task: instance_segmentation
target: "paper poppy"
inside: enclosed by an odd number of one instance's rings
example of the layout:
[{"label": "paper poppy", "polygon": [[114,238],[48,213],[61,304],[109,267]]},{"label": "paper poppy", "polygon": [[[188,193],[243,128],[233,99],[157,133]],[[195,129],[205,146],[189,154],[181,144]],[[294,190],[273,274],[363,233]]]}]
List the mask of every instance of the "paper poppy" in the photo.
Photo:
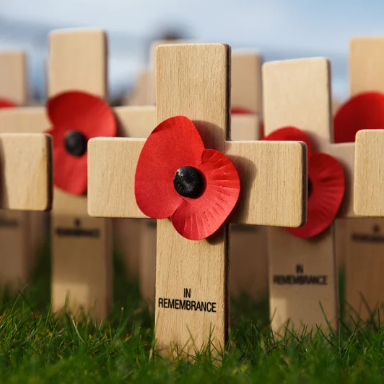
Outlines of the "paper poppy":
[{"label": "paper poppy", "polygon": [[0,99],[0,109],[5,108],[10,108],[18,106],[13,102],[9,100],[1,98]]},{"label": "paper poppy", "polygon": [[52,128],[46,132],[51,134],[53,138],[54,170],[54,182],[55,186],[69,193],[80,195],[85,194],[87,189],[87,143],[89,139],[96,137],[112,137],[116,136],[117,130],[115,117],[110,107],[99,97],[80,91],[69,91],[57,95],[49,99],[47,103],[47,110],[48,116],[52,124]]},{"label": "paper poppy", "polygon": [[313,153],[309,139],[302,130],[292,127],[286,127],[277,130],[268,135],[264,140],[293,141],[300,141],[305,142],[308,148],[308,200],[307,205],[308,209],[307,216],[307,221],[304,226],[297,228],[286,228],[286,230],[297,237],[308,238],[318,235],[330,226],[334,219],[340,207],[344,195],[345,185],[345,180],[343,170],[339,162],[333,157],[324,153]]},{"label": "paper poppy", "polygon": [[357,95],[351,98],[339,108],[334,118],[334,143],[355,142],[356,133],[360,130],[365,129],[384,129],[384,95],[378,92],[366,92]]},{"label": "paper poppy", "polygon": [[194,124],[187,118],[183,116],[177,116],[165,120],[156,127],[146,141],[139,157],[135,177],[135,195],[138,206],[143,213],[152,218],[157,219],[170,218],[176,231],[184,237],[191,240],[198,240],[206,238],[218,230],[234,208],[238,199],[240,190],[240,181],[236,169],[230,160],[223,154],[218,151],[210,149],[205,149],[203,142]]}]

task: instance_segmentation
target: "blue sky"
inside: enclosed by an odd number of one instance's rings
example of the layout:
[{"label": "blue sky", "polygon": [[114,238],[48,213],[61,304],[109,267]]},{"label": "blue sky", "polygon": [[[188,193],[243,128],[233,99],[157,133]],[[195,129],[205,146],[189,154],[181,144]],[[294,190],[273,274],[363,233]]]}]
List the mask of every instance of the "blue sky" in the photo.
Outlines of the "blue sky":
[{"label": "blue sky", "polygon": [[380,0],[239,0],[193,0],[48,0],[0,0],[0,48],[14,46],[25,47],[29,51],[31,72],[38,81],[32,83],[34,87],[42,87],[42,65],[46,52],[46,32],[54,28],[88,26],[105,28],[110,32],[111,48],[110,84],[114,93],[120,92],[131,84],[135,74],[145,62],[148,42],[161,30],[172,28],[181,29],[191,38],[209,42],[226,42],[237,48],[257,48],[269,60],[310,56],[325,56],[332,60],[334,74],[333,78],[334,92],[341,97],[346,97],[348,92],[347,81],[347,64],[348,42],[350,37],[360,35],[384,35],[384,1]]}]

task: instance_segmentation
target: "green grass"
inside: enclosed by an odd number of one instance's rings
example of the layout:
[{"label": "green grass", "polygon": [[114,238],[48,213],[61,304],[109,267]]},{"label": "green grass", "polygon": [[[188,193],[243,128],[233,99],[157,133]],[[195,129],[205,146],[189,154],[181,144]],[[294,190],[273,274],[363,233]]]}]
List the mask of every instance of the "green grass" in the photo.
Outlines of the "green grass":
[{"label": "green grass", "polygon": [[[232,302],[231,329],[230,341],[226,352],[219,357],[223,364],[217,364],[215,359],[206,350],[197,356],[194,363],[181,359],[171,362],[157,357],[154,349],[153,320],[140,300],[137,285],[118,273],[115,278],[115,305],[111,318],[100,324],[94,324],[89,318],[75,319],[66,312],[57,317],[52,315],[49,305],[49,250],[45,246],[42,251],[43,257],[37,267],[32,283],[16,298],[4,292],[0,298],[0,382],[21,383],[38,383],[45,382],[60,383],[117,383],[121,382],[166,383],[180,382],[191,383],[213,382],[226,383],[325,383],[382,383],[384,371],[384,329],[378,320],[365,324],[355,324],[349,319],[342,323],[340,332],[325,336],[320,330],[306,331],[299,335],[288,332],[282,340],[275,340],[268,325],[268,306],[266,301],[257,305],[242,297]],[[115,256],[115,271],[123,271],[119,259]]]}]

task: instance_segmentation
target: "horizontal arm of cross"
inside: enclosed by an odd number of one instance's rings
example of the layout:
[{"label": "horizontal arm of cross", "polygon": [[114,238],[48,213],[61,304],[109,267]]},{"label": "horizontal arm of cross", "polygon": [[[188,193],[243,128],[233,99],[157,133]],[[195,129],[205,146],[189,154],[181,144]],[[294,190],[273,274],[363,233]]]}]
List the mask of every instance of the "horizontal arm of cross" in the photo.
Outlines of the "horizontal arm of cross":
[{"label": "horizontal arm of cross", "polygon": [[383,196],[384,186],[384,157],[383,153],[384,143],[384,130],[364,130],[358,132],[356,136],[355,169],[355,186],[354,190],[355,194],[354,209],[356,214],[363,216],[384,217],[384,200]]},{"label": "horizontal arm of cross", "polygon": [[303,225],[305,221],[306,203],[306,180],[303,180],[303,176],[306,172],[305,166],[306,162],[306,147],[303,143],[293,142],[241,141],[227,141],[226,146],[226,154],[231,159],[239,173],[241,184],[241,191],[239,200],[231,217],[231,222],[246,224],[280,226],[297,227]]},{"label": "horizontal arm of cross", "polygon": [[50,209],[52,202],[52,163],[51,159],[52,145],[51,139],[48,135],[40,134],[0,134],[0,209],[23,210],[31,210],[42,211]]},{"label": "horizontal arm of cross", "polygon": [[[304,182],[306,149],[304,144],[292,142],[258,142],[226,142],[226,148],[227,154],[236,166],[242,181],[242,192],[238,206],[234,212],[233,221],[249,224],[288,226],[301,226],[305,221],[305,214],[306,180]],[[98,138],[90,140],[88,148],[88,211],[91,216],[137,218],[147,217],[137,207],[134,194],[134,183],[137,161],[144,144],[145,139],[113,138]]]}]

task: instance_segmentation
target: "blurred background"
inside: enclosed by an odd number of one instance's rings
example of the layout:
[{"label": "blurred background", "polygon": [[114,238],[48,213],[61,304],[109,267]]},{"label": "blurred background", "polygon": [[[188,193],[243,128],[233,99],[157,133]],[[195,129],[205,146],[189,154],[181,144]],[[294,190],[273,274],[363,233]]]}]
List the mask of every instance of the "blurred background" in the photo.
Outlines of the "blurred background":
[{"label": "blurred background", "polygon": [[109,84],[111,97],[117,101],[130,91],[139,73],[148,63],[149,47],[151,41],[164,38],[183,38],[206,42],[226,42],[234,48],[250,48],[258,50],[263,56],[265,61],[316,56],[325,56],[331,60],[333,93],[338,100],[343,101],[348,95],[347,79],[348,75],[347,62],[348,43],[351,36],[384,34],[384,0],[378,0],[287,0],[141,0],[0,0],[0,49],[21,48],[28,52],[29,66],[30,96],[38,100],[45,100],[45,80],[44,69],[47,56],[47,36],[50,30],[59,28],[96,27],[106,29],[109,35]]}]

